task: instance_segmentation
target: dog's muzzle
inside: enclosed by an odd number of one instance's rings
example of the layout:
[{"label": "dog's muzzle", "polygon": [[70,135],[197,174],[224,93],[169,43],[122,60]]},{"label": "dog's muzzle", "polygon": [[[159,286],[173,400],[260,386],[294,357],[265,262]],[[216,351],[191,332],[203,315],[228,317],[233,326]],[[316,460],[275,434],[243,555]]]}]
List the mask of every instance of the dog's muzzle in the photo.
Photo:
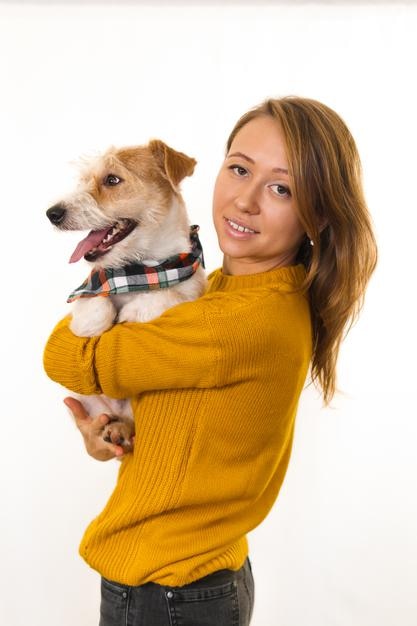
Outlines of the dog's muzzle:
[{"label": "dog's muzzle", "polygon": [[51,223],[55,225],[58,225],[65,219],[66,209],[63,205],[57,204],[47,209],[46,214]]}]

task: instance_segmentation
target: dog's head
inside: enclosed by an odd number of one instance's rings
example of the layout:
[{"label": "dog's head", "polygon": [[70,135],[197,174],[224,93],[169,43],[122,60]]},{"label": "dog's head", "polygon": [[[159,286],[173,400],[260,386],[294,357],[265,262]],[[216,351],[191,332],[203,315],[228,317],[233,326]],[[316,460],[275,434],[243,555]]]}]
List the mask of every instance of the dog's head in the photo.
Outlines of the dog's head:
[{"label": "dog's head", "polygon": [[[183,153],[175,151],[160,140],[152,140],[148,145],[118,149],[111,148],[103,155],[91,161],[82,170],[77,190],[47,210],[47,217],[60,230],[90,230],[88,236],[80,242],[72,254],[70,262],[75,262],[82,258],[100,267],[117,266],[145,258],[157,258],[177,252],[183,241],[188,241],[188,222],[178,186],[183,179],[193,173],[196,161]],[[177,238],[178,242],[171,240]]]}]

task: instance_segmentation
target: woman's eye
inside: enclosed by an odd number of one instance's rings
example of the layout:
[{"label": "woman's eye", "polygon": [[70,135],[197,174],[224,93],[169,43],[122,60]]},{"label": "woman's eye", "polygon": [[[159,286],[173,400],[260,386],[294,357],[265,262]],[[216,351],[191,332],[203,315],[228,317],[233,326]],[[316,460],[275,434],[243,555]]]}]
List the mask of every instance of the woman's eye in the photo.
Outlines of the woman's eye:
[{"label": "woman's eye", "polygon": [[247,170],[243,167],[238,165],[232,165],[228,167],[230,168],[229,169],[233,171],[237,176],[241,177],[246,175],[247,174]]},{"label": "woman's eye", "polygon": [[116,175],[112,174],[108,174],[103,180],[103,184],[107,186],[113,186],[118,185],[121,181],[122,183],[122,179]]},{"label": "woman's eye", "polygon": [[271,185],[271,188],[275,194],[281,197],[290,197],[291,195],[289,188],[285,186],[278,184],[274,184],[276,185]]}]

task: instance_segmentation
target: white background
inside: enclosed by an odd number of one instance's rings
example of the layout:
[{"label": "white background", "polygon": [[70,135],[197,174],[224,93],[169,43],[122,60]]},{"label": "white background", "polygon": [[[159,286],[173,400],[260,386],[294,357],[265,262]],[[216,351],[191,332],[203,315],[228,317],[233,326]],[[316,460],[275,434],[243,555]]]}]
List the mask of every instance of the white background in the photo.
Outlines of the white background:
[{"label": "white background", "polygon": [[249,538],[257,589],[254,626],[414,626],[417,622],[417,555],[415,354],[416,350],[415,265],[416,229],[416,56],[417,8],[411,4],[262,3],[184,4],[48,4],[0,2],[1,123],[1,358],[2,370],[0,561],[0,622],[6,626],[89,626],[97,623],[100,578],[76,554],[85,525],[102,509],[116,479],[117,463],[99,464],[88,457],[61,400],[65,392],[46,378],[42,368],[42,349],[53,324],[67,311],[66,296],[85,277],[86,267],[66,263],[79,236],[54,232],[44,211],[73,184],[75,171],[69,162],[110,146],[143,143],[155,136],[198,159],[196,173],[182,185],[192,221],[200,224],[208,271],[221,262],[211,221],[211,191],[228,133],[239,115],[268,96],[295,94],[320,99],[340,113],[353,132],[362,156],[366,193],[375,223],[380,253],[379,267],[370,285],[362,317],[345,341],[339,363],[339,393],[328,410],[311,388],[304,392],[300,405],[293,455],[284,485],[271,515]]}]

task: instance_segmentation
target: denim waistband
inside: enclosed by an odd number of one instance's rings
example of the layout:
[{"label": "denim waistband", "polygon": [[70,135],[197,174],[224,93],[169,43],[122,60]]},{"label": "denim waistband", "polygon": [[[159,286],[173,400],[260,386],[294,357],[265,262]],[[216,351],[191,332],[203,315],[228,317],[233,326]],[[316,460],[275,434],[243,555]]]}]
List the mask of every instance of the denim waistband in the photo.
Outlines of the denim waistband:
[{"label": "denim waistband", "polygon": [[[239,581],[245,577],[245,573],[253,571],[252,570],[249,558],[247,558],[242,567],[238,570],[222,569],[214,572],[185,585],[177,588],[188,589],[192,589],[197,587],[202,588],[214,585],[222,585],[234,581]],[[120,588],[124,588],[126,589],[131,588],[133,589],[138,587],[132,587],[118,583],[118,582],[106,579],[103,576],[103,580]],[[140,587],[160,586],[155,583],[150,582],[137,586]],[[162,587],[166,587],[166,585],[162,585]]]}]

